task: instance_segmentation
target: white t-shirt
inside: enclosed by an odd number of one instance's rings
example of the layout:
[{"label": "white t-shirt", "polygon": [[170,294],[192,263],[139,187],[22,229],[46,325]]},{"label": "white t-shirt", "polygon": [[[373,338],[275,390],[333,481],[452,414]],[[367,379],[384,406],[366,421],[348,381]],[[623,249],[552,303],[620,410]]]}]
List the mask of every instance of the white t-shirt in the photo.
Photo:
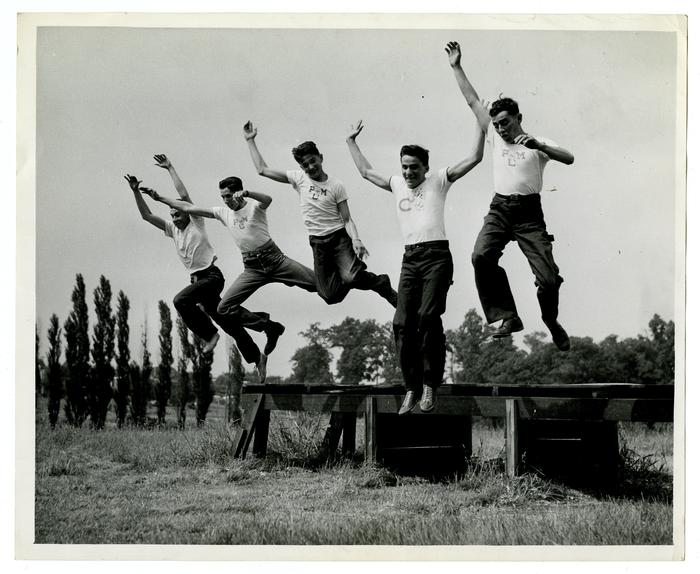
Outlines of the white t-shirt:
[{"label": "white t-shirt", "polygon": [[303,221],[309,235],[325,236],[346,226],[339,212],[338,204],[348,199],[347,193],[342,182],[330,176],[324,183],[313,180],[304,172],[300,170],[291,170],[286,172],[287,178],[299,195]]},{"label": "white t-shirt", "polygon": [[259,248],[270,240],[266,211],[261,206],[259,202],[248,198],[245,206],[238,210],[233,210],[227,207],[213,207],[212,210],[216,218],[227,228],[241,252],[252,251]]},{"label": "white t-shirt", "polygon": [[[488,133],[488,141],[493,151],[493,166],[494,188],[495,192],[502,195],[526,195],[540,193],[543,185],[543,171],[546,164],[550,159],[548,155],[541,151],[528,148],[522,145],[506,143],[498,134],[492,124],[489,124]],[[556,143],[548,139],[536,137],[537,140],[548,145],[556,146]]]},{"label": "white t-shirt", "polygon": [[391,189],[395,197],[398,218],[405,244],[410,245],[430,241],[447,239],[444,220],[444,208],[446,196],[451,184],[447,177],[447,168],[442,168],[436,173],[429,173],[424,181],[417,187],[413,189],[409,188],[402,176],[391,176],[390,181]]},{"label": "white t-shirt", "polygon": [[178,254],[183,264],[190,273],[194,273],[208,268],[216,259],[213,248],[209,242],[205,227],[203,218],[198,216],[191,216],[189,224],[182,230],[177,228],[172,221],[165,221],[165,235],[173,239]]}]

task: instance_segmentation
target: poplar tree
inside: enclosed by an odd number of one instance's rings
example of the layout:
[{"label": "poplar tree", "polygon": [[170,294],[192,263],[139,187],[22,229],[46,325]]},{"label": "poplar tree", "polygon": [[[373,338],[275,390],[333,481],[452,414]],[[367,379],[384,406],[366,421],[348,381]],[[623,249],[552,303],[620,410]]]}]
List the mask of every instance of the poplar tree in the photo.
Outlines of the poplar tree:
[{"label": "poplar tree", "polygon": [[76,274],[76,283],[71,296],[73,307],[64,325],[64,333],[66,340],[66,361],[68,372],[68,380],[66,384],[66,398],[64,409],[69,424],[80,427],[86,419],[88,414],[88,385],[90,373],[89,357],[88,310],[86,302],[86,291],[82,274]]},{"label": "poplar tree", "polygon": [[187,414],[186,409],[191,397],[190,377],[187,368],[192,352],[188,331],[179,314],[176,321],[177,330],[180,344],[180,355],[178,361],[178,379],[177,390],[175,396],[175,402],[177,410],[178,427],[184,428]]},{"label": "poplar tree", "polygon": [[243,366],[240,352],[235,344],[231,341],[229,352],[229,358],[228,363],[229,371],[227,379],[227,422],[241,421],[242,413],[240,407],[242,388],[245,377],[245,371]]},{"label": "poplar tree", "polygon": [[112,363],[114,356],[115,324],[115,318],[112,312],[111,302],[112,294],[110,282],[102,275],[99,280],[99,285],[94,291],[94,299],[96,322],[93,329],[92,350],[93,366],[89,396],[90,416],[94,428],[99,429],[104,428],[110,400],[112,395],[112,383],[114,376],[114,370]]},{"label": "poplar tree", "polygon": [[61,356],[61,329],[57,315],[51,314],[48,335],[49,348],[47,356],[47,375],[48,397],[48,411],[51,428],[55,428],[57,423],[60,409],[60,403],[63,393],[62,375],[60,358]]},{"label": "poplar tree", "polygon": [[213,398],[213,389],[211,372],[211,368],[213,361],[213,352],[203,353],[205,342],[197,336],[193,336],[194,341],[192,357],[193,367],[193,384],[196,401],[196,414],[197,426],[201,427],[205,421],[208,410]]},{"label": "poplar tree", "polygon": [[158,303],[160,319],[160,331],[159,335],[160,349],[160,362],[158,366],[158,381],[156,389],[157,413],[159,425],[165,422],[166,409],[168,401],[171,395],[172,383],[171,369],[173,364],[172,345],[172,322],[170,310],[167,304],[162,300]]},{"label": "poplar tree", "polygon": [[150,379],[152,371],[152,366],[148,347],[147,326],[147,322],[144,323],[141,340],[142,352],[142,363],[138,373],[132,364],[131,375],[131,413],[134,424],[141,426],[145,425],[147,417],[148,400],[150,396]]},{"label": "poplar tree", "polygon": [[115,396],[117,420],[117,425],[121,428],[125,422],[127,411],[131,378],[130,369],[129,328],[128,319],[128,315],[130,308],[130,302],[126,295],[121,290],[118,295],[116,320],[117,328],[117,352],[116,363],[117,385]]}]

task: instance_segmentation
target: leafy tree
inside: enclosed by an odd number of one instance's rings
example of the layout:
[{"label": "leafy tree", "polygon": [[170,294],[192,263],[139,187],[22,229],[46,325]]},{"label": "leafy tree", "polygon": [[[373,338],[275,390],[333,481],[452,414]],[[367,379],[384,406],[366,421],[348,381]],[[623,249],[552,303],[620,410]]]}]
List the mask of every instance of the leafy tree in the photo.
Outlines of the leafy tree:
[{"label": "leafy tree", "polygon": [[208,410],[213,398],[213,389],[211,371],[211,367],[213,360],[213,352],[205,353],[203,349],[206,343],[198,337],[194,335],[192,344],[193,351],[192,356],[193,370],[192,374],[194,394],[196,398],[196,416],[197,426],[201,427],[206,419]]},{"label": "leafy tree", "polygon": [[75,286],[72,293],[72,298],[73,307],[64,325],[64,332],[66,340],[66,362],[69,374],[66,386],[66,400],[64,406],[67,421],[72,425],[80,427],[86,419],[88,414],[88,384],[90,372],[89,359],[88,310],[86,302],[86,293],[84,280],[81,274],[77,274]]},{"label": "leafy tree", "polygon": [[656,364],[659,383],[673,384],[675,379],[675,325],[673,321],[664,322],[658,314],[654,314],[649,323],[649,328],[652,335],[652,341],[657,349],[657,355]]},{"label": "leafy tree", "polygon": [[188,362],[193,352],[191,346],[187,328],[178,314],[176,322],[181,351],[178,361],[177,378],[177,384],[175,396],[175,404],[177,408],[178,427],[184,428],[187,414],[186,410],[192,394],[190,383],[190,376],[188,370]]},{"label": "leafy tree", "polygon": [[319,327],[319,323],[314,323],[305,331],[300,333],[309,343],[305,346],[297,349],[291,359],[293,365],[292,378],[294,382],[309,384],[333,384],[333,377],[330,371],[331,355],[328,349],[328,345],[325,341],[325,334]]},{"label": "leafy tree", "polygon": [[167,404],[171,394],[172,382],[171,372],[173,363],[172,346],[172,322],[170,310],[165,301],[159,301],[160,327],[159,339],[160,345],[160,362],[158,368],[158,380],[156,388],[157,415],[159,424],[163,424],[165,421],[166,410]]},{"label": "leafy tree", "polygon": [[150,379],[152,371],[152,366],[150,358],[150,353],[148,349],[147,322],[144,322],[141,340],[142,352],[142,364],[139,370],[136,369],[137,365],[132,364],[131,371],[131,416],[135,425],[140,426],[145,425],[147,417],[148,402],[150,395]]},{"label": "leafy tree", "polygon": [[130,308],[130,301],[121,290],[118,295],[116,320],[117,328],[117,352],[116,363],[117,385],[115,396],[117,420],[118,427],[122,427],[126,419],[131,381],[129,334],[130,330],[128,322],[128,315]]},{"label": "leafy tree", "polygon": [[35,324],[35,394],[36,398],[43,394],[42,389],[41,362],[40,355],[40,343],[39,328],[38,324]]},{"label": "leafy tree", "polygon": [[49,348],[47,358],[47,363],[48,407],[49,421],[52,428],[55,428],[57,423],[60,409],[60,402],[63,395],[63,390],[62,371],[60,359],[61,355],[61,330],[57,315],[52,314],[50,318],[50,324],[48,334]]},{"label": "leafy tree", "polygon": [[114,369],[112,365],[112,360],[114,356],[115,318],[112,313],[111,302],[112,295],[110,282],[102,275],[94,292],[94,299],[95,311],[97,320],[93,328],[92,355],[94,365],[89,396],[90,415],[93,426],[97,429],[104,429],[109,404],[112,394],[112,383],[114,376]]}]

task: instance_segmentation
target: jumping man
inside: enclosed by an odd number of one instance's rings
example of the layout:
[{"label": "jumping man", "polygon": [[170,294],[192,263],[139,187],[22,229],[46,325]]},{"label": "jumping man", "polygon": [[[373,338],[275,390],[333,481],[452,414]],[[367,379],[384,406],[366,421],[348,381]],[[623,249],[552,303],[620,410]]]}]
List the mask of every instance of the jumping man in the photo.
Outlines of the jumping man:
[{"label": "jumping man", "polygon": [[536,278],[537,294],[543,321],[551,332],[553,341],[561,351],[570,349],[570,341],[567,333],[557,320],[560,286],[563,281],[552,254],[553,236],[548,234],[542,211],[540,195],[544,167],[550,159],[569,165],[575,161],[572,154],[549,139],[531,136],[524,131],[521,125],[522,117],[517,102],[509,98],[501,98],[495,101],[489,110],[483,105],[461,67],[461,51],[458,42],[449,42],[445,48],[459,87],[482,129],[487,132],[493,155],[494,196],[475,245],[472,257],[478,294],[488,323],[502,321],[493,337],[506,337],[523,329],[505,271],[498,263],[505,247],[511,241],[516,241],[525,255]]}]

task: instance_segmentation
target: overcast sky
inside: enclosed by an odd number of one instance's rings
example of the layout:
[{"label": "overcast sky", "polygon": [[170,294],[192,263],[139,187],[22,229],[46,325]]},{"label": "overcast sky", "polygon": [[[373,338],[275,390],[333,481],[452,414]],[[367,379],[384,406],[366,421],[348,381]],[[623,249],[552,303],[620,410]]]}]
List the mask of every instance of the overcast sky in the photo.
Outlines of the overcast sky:
[{"label": "overcast sky", "polygon": [[[458,89],[443,49],[449,39],[461,42],[464,68],[481,96],[493,100],[501,93],[519,100],[526,132],[550,138],[576,155],[572,167],[550,161],[544,173],[543,207],[562,276],[560,319],[571,335],[601,339],[611,333],[627,338],[644,332],[653,313],[674,319],[675,250],[676,148],[676,36],[666,32],[475,30],[466,23],[458,30],[276,29],[205,29],[44,27],[37,35],[36,311],[44,342],[51,313],[66,321],[76,273],[84,274],[92,314],[92,293],[102,273],[111,281],[114,294],[123,289],[131,301],[132,354],[137,352],[141,325],[147,318],[151,350],[157,362],[158,299],[169,302],[189,281],[169,238],[140,218],[123,174],[132,173],[160,192],[175,195],[167,172],[153,166],[152,154],[167,153],[198,205],[220,205],[217,182],[227,175],[239,175],[248,189],[269,193],[274,200],[267,214],[273,238],[289,256],[311,266],[311,252],[293,188],[257,176],[240,129],[248,118],[259,128],[258,146],[271,168],[295,169],[290,149],[302,140],[315,140],[324,155],[326,171],[346,183],[351,213],[370,254],[369,269],[398,280],[403,246],[391,195],[368,184],[357,173],[344,141],[348,124],[362,118],[366,126],[357,142],[375,168],[384,175],[399,174],[398,149],[407,142],[428,147],[434,169],[454,164],[469,153],[476,124]],[[393,310],[374,293],[352,292],[342,304],[331,306],[302,290],[273,285],[264,287],[245,303],[252,310],[265,310],[288,327],[269,363],[268,373],[286,376],[291,372],[290,357],[304,342],[297,334],[313,321],[329,327],[347,316],[390,322]],[[445,220],[456,268],[444,320],[446,328],[457,328],[469,308],[480,310],[470,260],[471,250],[493,191],[490,156],[450,189]],[[542,329],[532,276],[524,257],[512,243],[503,257],[526,333]],[[228,286],[242,270],[240,254],[222,225],[212,219],[206,224]],[[225,369],[225,344],[216,349],[215,374]],[[157,214],[168,216],[165,206],[150,204]]]}]

